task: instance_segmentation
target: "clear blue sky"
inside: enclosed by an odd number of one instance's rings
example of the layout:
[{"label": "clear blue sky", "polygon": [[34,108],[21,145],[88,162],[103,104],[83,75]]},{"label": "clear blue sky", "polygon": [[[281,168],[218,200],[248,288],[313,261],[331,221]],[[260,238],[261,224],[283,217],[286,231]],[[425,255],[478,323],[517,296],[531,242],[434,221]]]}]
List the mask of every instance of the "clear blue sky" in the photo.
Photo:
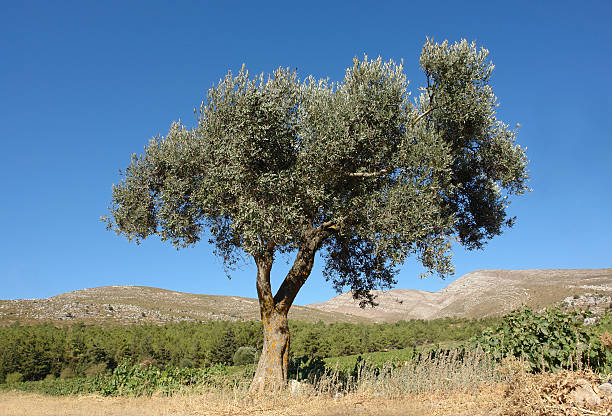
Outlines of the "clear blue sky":
[{"label": "clear blue sky", "polygon": [[[268,72],[279,66],[297,68],[300,74],[341,80],[354,55],[403,60],[414,91],[424,80],[418,66],[418,55],[427,36],[454,41],[465,38],[489,49],[496,69],[491,83],[500,100],[499,117],[510,125],[521,124],[518,142],[529,150],[532,193],[514,200],[509,213],[518,216],[517,225],[476,253],[455,249],[456,276],[448,280],[417,278],[421,268],[412,260],[401,270],[398,287],[436,291],[463,274],[482,268],[612,268],[612,35],[610,2],[518,1],[356,2],[230,2],[184,1],[178,2],[0,1],[0,110],[2,150],[0,154],[0,299],[45,297],[76,289],[107,285],[143,285],[197,293],[256,297],[253,265],[247,265],[229,281],[207,242],[180,252],[154,238],[137,246],[106,230],[98,218],[107,212],[112,184],[119,181],[118,169],[127,167],[131,153],[141,152],[150,137],[166,133],[172,121],[180,118],[188,127],[195,124],[194,112],[208,88],[230,69],[237,71],[244,62],[252,72]],[[320,276],[320,261],[296,301],[300,305],[324,300],[336,294]],[[284,267],[276,267],[274,282],[279,282]]]}]

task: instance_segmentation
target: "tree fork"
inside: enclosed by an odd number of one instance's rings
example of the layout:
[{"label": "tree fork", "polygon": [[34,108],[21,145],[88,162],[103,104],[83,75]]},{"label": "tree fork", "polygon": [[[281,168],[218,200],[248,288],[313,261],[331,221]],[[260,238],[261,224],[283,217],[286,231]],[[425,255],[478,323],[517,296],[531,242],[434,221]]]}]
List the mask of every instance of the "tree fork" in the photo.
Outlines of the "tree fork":
[{"label": "tree fork", "polygon": [[330,228],[326,226],[318,228],[313,228],[306,232],[305,240],[298,250],[294,263],[281,285],[276,295],[272,297],[270,282],[270,274],[274,258],[270,255],[265,255],[255,259],[258,268],[257,283],[257,289],[260,306],[260,312],[263,326],[264,344],[255,375],[250,387],[251,392],[281,388],[286,385],[288,377],[290,337],[287,314],[297,294],[311,273],[316,253],[325,239],[334,231]]}]

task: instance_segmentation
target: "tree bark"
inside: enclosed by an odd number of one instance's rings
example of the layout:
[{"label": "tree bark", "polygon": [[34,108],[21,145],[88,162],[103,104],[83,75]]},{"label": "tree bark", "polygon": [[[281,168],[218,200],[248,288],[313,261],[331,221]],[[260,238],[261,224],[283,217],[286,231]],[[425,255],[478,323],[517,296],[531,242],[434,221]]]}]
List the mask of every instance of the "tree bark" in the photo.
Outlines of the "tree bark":
[{"label": "tree bark", "polygon": [[250,387],[250,392],[259,392],[263,390],[271,390],[283,388],[287,383],[289,359],[289,354],[290,336],[287,317],[287,313],[279,312],[273,308],[271,311],[262,311],[262,317],[264,337],[264,342],[262,354],[259,360],[255,375]]},{"label": "tree bark", "polygon": [[255,375],[250,387],[250,392],[257,392],[267,389],[281,388],[287,382],[289,343],[289,331],[287,319],[287,311],[279,311],[276,307],[270,284],[270,275],[273,262],[273,249],[271,246],[269,251],[255,258],[257,269],[257,279],[256,283],[260,309],[260,313],[263,325],[264,344]]},{"label": "tree bark", "polygon": [[250,392],[257,392],[282,388],[286,385],[288,376],[290,336],[287,317],[290,308],[298,292],[309,276],[313,267],[315,255],[325,239],[333,232],[332,223],[317,228],[313,228],[305,232],[304,239],[298,250],[294,264],[282,283],[276,295],[272,295],[270,280],[270,274],[273,262],[273,250],[271,246],[269,252],[254,258],[258,268],[257,279],[257,290],[263,327],[264,342],[262,354],[259,360],[256,372],[250,387]]}]

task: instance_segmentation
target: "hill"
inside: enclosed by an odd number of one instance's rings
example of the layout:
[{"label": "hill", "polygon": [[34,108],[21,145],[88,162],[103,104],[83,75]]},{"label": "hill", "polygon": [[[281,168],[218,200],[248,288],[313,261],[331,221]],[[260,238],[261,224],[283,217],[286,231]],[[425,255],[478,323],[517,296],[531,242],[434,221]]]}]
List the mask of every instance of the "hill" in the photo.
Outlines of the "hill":
[{"label": "hill", "polygon": [[452,316],[457,317],[475,318],[502,315],[523,305],[538,309],[554,305],[579,308],[589,308],[599,313],[610,307],[612,292],[612,269],[536,269],[534,270],[479,270],[466,274],[438,292],[428,292],[406,289],[396,289],[385,291],[376,291],[378,307],[361,309],[357,302],[353,300],[350,292],[344,293],[325,302],[312,304],[307,306],[323,311],[347,314],[369,318],[379,322],[415,319],[432,319]]},{"label": "hill", "polygon": [[[361,309],[348,291],[325,302],[302,306],[294,305],[289,315],[290,319],[311,322],[392,322],[400,320],[452,317],[476,318],[501,315],[523,305],[538,309],[554,305],[581,308],[588,307],[600,312],[610,307],[612,292],[612,269],[584,269],[574,270],[551,269],[547,270],[480,270],[466,274],[438,292],[428,292],[409,289],[395,289],[387,291],[375,291],[378,307]],[[142,323],[160,324],[179,321],[240,320],[259,320],[258,299],[242,297],[193,294],[140,286],[106,286],[70,292],[44,299],[0,300],[0,326],[15,323],[52,322],[56,324],[68,324],[78,321],[94,324],[115,325]]]},{"label": "hill", "polygon": [[[140,286],[107,286],[74,291],[43,299],[0,300],[0,325],[9,325],[15,322],[25,323],[44,322],[52,322],[58,324],[69,324],[78,321],[92,324],[117,325],[142,323],[162,324],[167,322],[225,320],[231,321],[259,319],[258,299],[234,296],[224,296],[193,294]],[[354,315],[331,312],[295,305],[289,315],[290,319],[312,322],[363,322],[369,320]]]}]

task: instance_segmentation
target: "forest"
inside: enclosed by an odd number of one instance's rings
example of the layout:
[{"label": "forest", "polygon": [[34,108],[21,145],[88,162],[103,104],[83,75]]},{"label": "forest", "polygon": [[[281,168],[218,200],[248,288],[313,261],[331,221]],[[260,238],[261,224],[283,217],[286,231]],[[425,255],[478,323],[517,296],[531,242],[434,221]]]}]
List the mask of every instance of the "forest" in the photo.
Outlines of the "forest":
[{"label": "forest", "polygon": [[[220,322],[195,323],[185,322],[157,326],[153,325],[116,326],[104,327],[78,323],[68,327],[57,327],[51,324],[25,325],[15,325],[0,328],[0,382],[4,382],[8,374],[19,374],[23,381],[41,380],[48,376],[66,378],[90,376],[114,370],[123,360],[135,363],[149,362],[161,367],[208,367],[218,364],[233,364],[235,354],[240,347],[249,347],[256,351],[261,351],[263,340],[261,321],[235,322]],[[292,335],[290,354],[292,358],[305,356],[315,358],[335,357],[389,350],[454,341],[464,341],[480,334],[484,328],[499,323],[499,317],[476,320],[446,318],[429,321],[421,320],[402,321],[395,323],[367,324],[289,322]]]}]

